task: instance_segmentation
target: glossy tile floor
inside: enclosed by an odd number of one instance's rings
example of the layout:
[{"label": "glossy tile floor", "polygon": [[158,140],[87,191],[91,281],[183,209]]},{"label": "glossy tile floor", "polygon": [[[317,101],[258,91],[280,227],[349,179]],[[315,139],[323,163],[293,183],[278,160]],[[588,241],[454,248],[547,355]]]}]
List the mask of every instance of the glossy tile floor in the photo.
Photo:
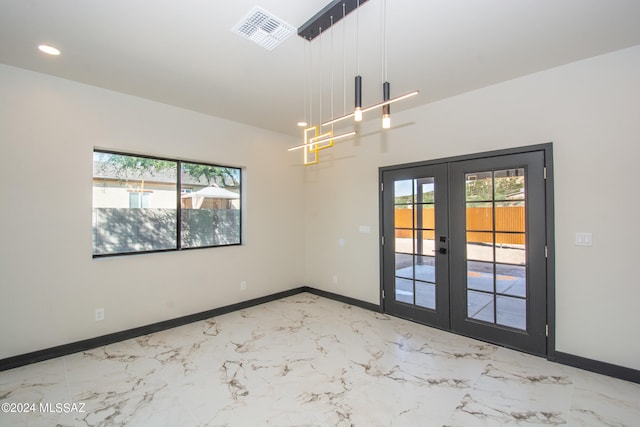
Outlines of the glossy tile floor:
[{"label": "glossy tile floor", "polygon": [[589,426],[640,426],[640,385],[548,362],[538,358],[304,293],[288,298],[162,332],[0,373],[0,426],[353,426],[522,426],[545,425]]}]

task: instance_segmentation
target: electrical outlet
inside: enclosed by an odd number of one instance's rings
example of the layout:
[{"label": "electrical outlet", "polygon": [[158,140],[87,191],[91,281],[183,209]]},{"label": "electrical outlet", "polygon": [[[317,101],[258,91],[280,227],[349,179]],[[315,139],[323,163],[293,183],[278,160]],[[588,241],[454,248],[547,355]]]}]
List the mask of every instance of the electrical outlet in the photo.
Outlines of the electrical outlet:
[{"label": "electrical outlet", "polygon": [[332,278],[332,283],[334,284],[338,284],[338,277],[337,275],[333,275]]},{"label": "electrical outlet", "polygon": [[103,321],[105,318],[105,312],[104,308],[99,308],[95,310],[95,320],[98,321]]},{"label": "electrical outlet", "polygon": [[241,281],[240,284],[240,290],[242,291],[246,291],[247,287],[247,282],[245,281]]}]

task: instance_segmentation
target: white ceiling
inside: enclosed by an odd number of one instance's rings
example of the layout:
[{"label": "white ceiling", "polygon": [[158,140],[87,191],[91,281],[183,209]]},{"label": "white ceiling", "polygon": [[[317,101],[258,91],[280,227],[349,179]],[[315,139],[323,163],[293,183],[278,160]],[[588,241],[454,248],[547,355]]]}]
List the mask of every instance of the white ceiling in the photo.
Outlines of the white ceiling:
[{"label": "white ceiling", "polygon": [[[346,110],[353,110],[353,82],[359,57],[365,107],[382,99],[381,22],[382,0],[370,0],[363,4],[358,17],[355,12],[310,43],[294,35],[270,52],[229,31],[256,4],[297,29],[330,2],[325,0],[0,0],[0,62],[118,91],[292,135],[301,133],[295,123],[312,110],[315,124],[322,106],[322,120],[331,118],[331,88],[334,100],[333,117],[342,114],[346,97]],[[421,95],[394,105],[394,112],[581,59],[640,44],[640,0],[387,0],[388,77],[393,96],[419,88]],[[63,50],[60,57],[49,57],[36,50],[40,43],[50,43]],[[312,102],[305,101],[305,93],[310,93]]]}]

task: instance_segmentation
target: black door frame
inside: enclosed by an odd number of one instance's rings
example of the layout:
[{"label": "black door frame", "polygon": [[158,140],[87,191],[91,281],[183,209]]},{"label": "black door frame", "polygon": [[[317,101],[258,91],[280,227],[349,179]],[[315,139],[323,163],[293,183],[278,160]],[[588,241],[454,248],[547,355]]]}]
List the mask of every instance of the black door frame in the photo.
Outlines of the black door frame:
[{"label": "black door frame", "polygon": [[554,195],[553,142],[547,143],[464,155],[381,167],[379,169],[379,232],[381,237],[380,242],[379,258],[380,274],[379,296],[381,309],[386,312],[384,295],[384,242],[385,238],[384,231],[385,214],[383,200],[383,173],[389,171],[400,169],[426,166],[450,162],[480,159],[499,156],[525,153],[540,151],[544,151],[545,183],[545,233],[547,257],[546,262],[547,266],[546,275],[547,356],[548,360],[555,360],[556,356],[555,341],[556,318],[555,311],[556,302],[555,291],[555,242]]}]

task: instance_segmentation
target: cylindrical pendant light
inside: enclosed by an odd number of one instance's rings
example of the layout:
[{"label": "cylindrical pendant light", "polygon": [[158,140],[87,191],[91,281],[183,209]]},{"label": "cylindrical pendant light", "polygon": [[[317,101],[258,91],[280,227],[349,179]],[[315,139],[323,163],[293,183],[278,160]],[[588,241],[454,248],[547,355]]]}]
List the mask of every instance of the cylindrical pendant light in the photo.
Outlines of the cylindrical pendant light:
[{"label": "cylindrical pendant light", "polygon": [[[390,104],[388,103],[382,106],[382,110],[383,114],[382,115],[382,129],[388,129],[391,127],[390,110]],[[383,101],[388,101],[390,98],[390,84],[387,80],[383,84]]]},{"label": "cylindrical pendant light", "polygon": [[355,101],[354,120],[358,122],[362,120],[362,78],[359,74],[355,78]]},{"label": "cylindrical pendant light", "polygon": [[381,39],[382,67],[383,93],[382,120],[382,129],[388,129],[391,127],[390,110],[390,103],[385,103],[390,100],[390,85],[387,74],[388,67],[387,62],[387,45],[386,20],[387,16],[386,5],[386,0],[382,0],[381,5],[381,21],[382,29],[381,33],[382,37]]},{"label": "cylindrical pendant light", "polygon": [[357,74],[355,78],[355,101],[354,120],[358,122],[362,121],[362,78],[360,74],[360,69],[359,65],[360,61],[359,54],[359,16],[360,0],[358,0],[356,7],[357,7],[356,12],[356,64]]}]

